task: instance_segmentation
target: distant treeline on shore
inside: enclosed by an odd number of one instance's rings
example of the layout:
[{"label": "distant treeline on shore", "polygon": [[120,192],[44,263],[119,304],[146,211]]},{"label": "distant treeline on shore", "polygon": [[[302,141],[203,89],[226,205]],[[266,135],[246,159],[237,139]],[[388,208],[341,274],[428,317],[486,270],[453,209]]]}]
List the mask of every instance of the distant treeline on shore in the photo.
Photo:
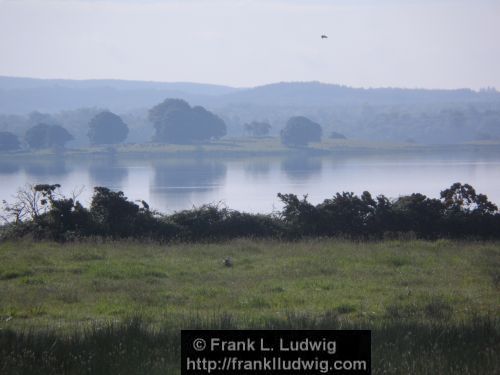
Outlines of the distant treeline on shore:
[{"label": "distant treeline on shore", "polygon": [[291,117],[303,117],[322,127],[322,138],[415,145],[458,144],[473,142],[498,142],[500,138],[500,93],[493,88],[484,88],[477,92],[469,89],[453,90],[439,90],[380,88],[363,89],[316,82],[285,82],[244,89],[212,85],[104,80],[77,81],[63,80],[41,80],[7,77],[0,77],[0,151],[7,152],[60,148],[80,149],[106,144],[141,144],[149,145],[152,141],[165,144],[187,143],[191,144],[211,140],[270,136],[281,138],[290,146],[299,141],[315,142],[319,134],[312,129],[309,139],[280,137]]},{"label": "distant treeline on shore", "polygon": [[163,242],[178,241],[215,241],[241,237],[295,239],[307,237],[343,237],[355,239],[377,239],[401,237],[432,239],[439,238],[466,238],[489,239],[500,238],[500,213],[497,206],[488,200],[486,195],[476,193],[475,189],[468,184],[457,183],[440,192],[440,199],[430,198],[420,193],[416,193],[391,199],[381,195],[374,197],[366,191],[359,196],[349,192],[339,193],[317,205],[309,203],[306,196],[300,198],[293,194],[277,194],[284,205],[281,211],[270,214],[253,214],[232,210],[222,205],[210,204],[165,215],[154,210],[143,200],[140,205],[128,200],[121,191],[116,192],[104,187],[95,187],[90,207],[86,208],[76,199],[63,196],[59,191],[60,185],[41,184],[29,186],[19,191],[13,203],[4,202],[2,217],[6,223],[1,229],[0,235],[2,239],[29,238],[41,240],[69,241],[90,238],[124,239],[129,238]]}]

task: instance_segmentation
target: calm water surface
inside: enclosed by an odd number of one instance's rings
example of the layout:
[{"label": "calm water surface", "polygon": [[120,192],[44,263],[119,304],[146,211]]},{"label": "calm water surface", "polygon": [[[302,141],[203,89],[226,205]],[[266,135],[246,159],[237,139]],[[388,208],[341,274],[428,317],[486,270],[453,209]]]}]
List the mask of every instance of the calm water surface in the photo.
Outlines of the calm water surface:
[{"label": "calm water surface", "polygon": [[456,182],[466,182],[472,184],[478,192],[486,194],[494,202],[500,205],[500,156],[429,156],[393,155],[389,156],[345,156],[278,158],[239,158],[215,159],[211,158],[119,160],[115,157],[96,157],[77,161],[64,159],[20,161],[0,159],[0,199],[11,201],[16,190],[27,183],[60,183],[64,193],[69,194],[76,189],[85,188],[79,198],[81,202],[88,205],[94,186],[104,186],[123,191],[130,200],[145,200],[155,209],[167,213],[208,203],[222,203],[231,208],[243,211],[268,213],[282,207],[276,193],[308,194],[310,202],[318,203],[338,192],[349,191],[359,194],[366,189],[375,195],[384,194],[389,197],[418,192],[437,198],[440,191]]}]

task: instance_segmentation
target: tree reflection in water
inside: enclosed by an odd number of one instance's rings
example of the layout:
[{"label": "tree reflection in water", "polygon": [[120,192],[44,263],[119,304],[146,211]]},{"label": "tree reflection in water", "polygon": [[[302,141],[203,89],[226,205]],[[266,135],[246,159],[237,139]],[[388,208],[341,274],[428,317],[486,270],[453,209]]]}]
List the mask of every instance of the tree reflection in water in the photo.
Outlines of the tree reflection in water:
[{"label": "tree reflection in water", "polygon": [[297,157],[293,157],[285,159],[281,162],[281,169],[289,179],[298,182],[304,181],[313,177],[321,173],[322,167],[321,159],[315,158],[309,158],[305,157],[301,158]]},{"label": "tree reflection in water", "polygon": [[[176,209],[180,207],[189,207],[195,201],[203,201],[203,197],[214,190],[218,188],[224,183],[227,167],[222,162],[214,161],[208,161],[200,159],[182,159],[184,160],[164,161],[153,162],[154,175],[154,179],[153,183],[150,187],[150,191],[155,200],[163,201],[163,205],[171,209]],[[205,201],[202,203],[209,203],[209,201]]]}]

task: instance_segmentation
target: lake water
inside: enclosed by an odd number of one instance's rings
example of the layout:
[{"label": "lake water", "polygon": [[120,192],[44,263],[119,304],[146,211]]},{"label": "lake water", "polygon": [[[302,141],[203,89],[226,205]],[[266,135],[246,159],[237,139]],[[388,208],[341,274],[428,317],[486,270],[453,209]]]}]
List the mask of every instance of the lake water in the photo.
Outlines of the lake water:
[{"label": "lake water", "polygon": [[0,158],[0,199],[11,201],[16,190],[28,183],[60,183],[64,193],[69,194],[76,189],[85,188],[78,199],[87,206],[94,186],[104,186],[123,191],[130,200],[146,200],[152,208],[167,213],[208,203],[222,203],[233,209],[250,212],[268,213],[282,207],[276,195],[282,193],[308,194],[310,202],[318,203],[338,192],[349,191],[359,194],[366,189],[374,195],[382,194],[394,198],[400,195],[418,192],[437,198],[440,191],[456,182],[469,183],[495,203],[500,205],[500,156],[456,155],[379,155],[375,156],[335,156],[282,158],[187,158],[177,159],[167,158],[119,160],[115,157],[92,157],[77,161],[63,159],[19,161]]}]

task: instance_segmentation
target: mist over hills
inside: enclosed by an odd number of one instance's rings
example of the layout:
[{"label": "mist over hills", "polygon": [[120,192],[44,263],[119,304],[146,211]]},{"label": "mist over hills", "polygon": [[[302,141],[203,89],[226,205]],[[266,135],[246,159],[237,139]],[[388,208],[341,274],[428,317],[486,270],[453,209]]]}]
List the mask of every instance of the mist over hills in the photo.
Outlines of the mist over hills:
[{"label": "mist over hills", "polygon": [[46,79],[0,76],[0,89],[25,89],[45,87],[87,88],[111,88],[119,90],[134,90],[149,89],[179,91],[205,95],[219,95],[229,93],[238,89],[221,85],[184,82],[164,82],[142,81],[107,79],[76,80],[64,79]]},{"label": "mist over hills", "polygon": [[[252,121],[267,121],[272,125],[271,134],[275,136],[291,116],[304,115],[321,124],[327,136],[331,131],[341,132],[349,138],[388,141],[407,141],[421,143],[452,143],[488,139],[500,139],[500,92],[493,89],[474,91],[469,89],[445,90],[390,88],[357,88],[317,82],[284,82],[249,88],[238,88],[220,85],[179,82],[172,83],[116,80],[77,80],[0,77],[0,130],[7,130],[22,135],[26,127],[19,118],[34,111],[51,114],[60,123],[68,127],[77,138],[76,144],[85,144],[86,124],[87,116],[99,109],[108,109],[121,115],[131,128],[128,142],[142,142],[151,140],[151,125],[146,118],[148,109],[167,98],[181,98],[193,105],[201,105],[221,116],[227,124],[229,136],[243,136],[243,124]],[[76,115],[70,111],[80,111]]]},{"label": "mist over hills", "polygon": [[14,113],[18,114],[25,113],[35,110],[42,112],[53,112],[88,107],[104,107],[114,111],[127,111],[145,107],[149,107],[168,97],[181,97],[187,100],[200,100],[233,92],[238,90],[230,87],[216,85],[192,83],[169,83],[138,81],[112,80],[77,80],[43,79],[8,77],[0,77],[0,113]]},{"label": "mist over hills", "polygon": [[286,106],[290,105],[311,106],[369,104],[447,103],[489,101],[500,101],[500,92],[489,90],[477,92],[469,89],[449,90],[408,89],[394,88],[357,88],[317,82],[301,82],[277,83],[251,88],[237,88],[219,85],[177,82],[172,83],[117,80],[76,80],[0,77],[0,113],[27,113],[31,111],[51,112],[86,107],[105,107],[115,111],[126,111],[151,106],[167,97],[179,97],[197,104],[217,107],[235,104],[263,105],[268,106]]},{"label": "mist over hills", "polygon": [[476,92],[469,89],[449,90],[410,89],[394,88],[371,88],[367,89],[315,82],[293,82],[289,83],[276,83],[245,90],[240,90],[224,96],[226,101],[237,103],[287,105],[291,104],[317,106],[330,105],[373,104],[396,104],[437,102],[446,103],[488,100],[500,100],[500,93],[493,90]]}]

